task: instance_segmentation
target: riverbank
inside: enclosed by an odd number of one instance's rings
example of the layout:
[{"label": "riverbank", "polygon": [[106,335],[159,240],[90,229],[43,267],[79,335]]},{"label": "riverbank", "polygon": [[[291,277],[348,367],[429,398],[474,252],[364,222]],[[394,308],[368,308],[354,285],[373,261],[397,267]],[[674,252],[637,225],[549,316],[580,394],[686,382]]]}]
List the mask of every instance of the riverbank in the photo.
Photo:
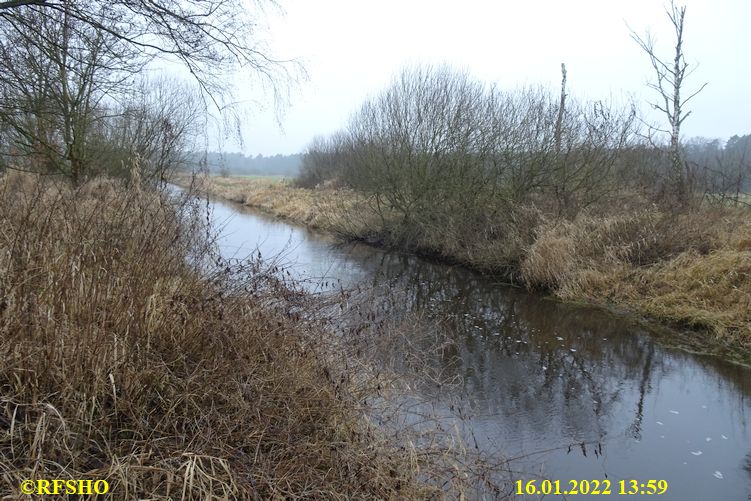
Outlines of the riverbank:
[{"label": "riverbank", "polygon": [[342,347],[315,318],[310,298],[280,283],[258,263],[229,264],[216,255],[206,227],[205,207],[195,198],[174,199],[167,194],[114,181],[94,180],[77,189],[30,176],[6,175],[0,179],[0,295],[0,466],[3,471],[2,496],[16,498],[25,479],[107,480],[112,499],[152,498],[169,499],[375,499],[461,496],[471,481],[448,449],[416,449],[404,436],[397,440],[368,421],[368,398],[386,393],[389,381],[355,356],[357,346]]},{"label": "riverbank", "polygon": [[377,245],[402,247],[416,253],[463,264],[472,268],[509,279],[530,289],[545,291],[565,301],[583,302],[628,311],[692,333],[688,338],[691,349],[717,353],[744,361],[751,359],[751,220],[748,209],[714,208],[681,215],[672,215],[634,199],[625,199],[602,215],[582,214],[572,221],[563,221],[548,217],[534,206],[518,207],[513,217],[468,234],[448,221],[421,222],[420,231],[405,235],[397,218],[389,218],[388,211],[374,205],[379,202],[352,191],[322,187],[314,189],[294,188],[289,183],[229,178],[208,178],[204,187],[216,196],[263,210],[276,216]]}]

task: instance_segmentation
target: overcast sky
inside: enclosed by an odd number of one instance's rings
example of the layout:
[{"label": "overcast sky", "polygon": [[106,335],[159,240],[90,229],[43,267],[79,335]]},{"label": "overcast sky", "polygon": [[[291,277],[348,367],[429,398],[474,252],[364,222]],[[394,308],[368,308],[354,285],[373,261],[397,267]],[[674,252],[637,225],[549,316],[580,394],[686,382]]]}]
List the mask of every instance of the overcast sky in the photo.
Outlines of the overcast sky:
[{"label": "overcast sky", "polygon": [[[255,108],[243,128],[244,144],[242,148],[228,140],[223,144],[223,150],[265,155],[299,153],[315,135],[324,135],[339,129],[366,98],[379,92],[404,65],[419,63],[446,63],[468,70],[472,75],[510,90],[523,84],[543,84],[557,89],[560,81],[560,62],[567,63],[569,91],[582,98],[622,100],[630,95],[642,103],[654,97],[644,84],[652,77],[649,59],[630,37],[629,26],[642,35],[648,30],[656,37],[658,53],[670,58],[675,40],[661,0],[378,0],[279,0],[285,12],[268,16],[268,42],[277,57],[298,57],[304,64],[310,77],[292,91],[290,104],[281,121],[282,130],[275,121],[272,105],[265,110]],[[684,136],[726,137],[751,133],[751,0],[683,0],[686,6],[685,51],[689,64],[699,66],[687,82],[688,91],[708,81],[707,88],[689,104],[693,113],[684,124]],[[249,99],[258,96],[245,91],[238,96]]]}]

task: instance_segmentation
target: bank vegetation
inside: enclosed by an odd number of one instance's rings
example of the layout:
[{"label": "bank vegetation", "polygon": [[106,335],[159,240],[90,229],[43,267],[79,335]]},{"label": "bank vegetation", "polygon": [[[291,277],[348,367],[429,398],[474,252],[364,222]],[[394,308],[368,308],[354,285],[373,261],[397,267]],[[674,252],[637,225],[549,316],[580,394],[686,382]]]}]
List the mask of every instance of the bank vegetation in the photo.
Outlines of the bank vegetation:
[{"label": "bank vegetation", "polygon": [[681,170],[676,170],[673,143],[659,143],[655,132],[644,127],[633,105],[577,101],[568,94],[565,67],[560,94],[535,87],[507,91],[476,81],[466,73],[443,66],[407,68],[383,92],[366,102],[342,131],[313,141],[306,153],[301,176],[292,184],[209,179],[213,193],[351,238],[460,263],[535,290],[545,291],[568,301],[584,301],[618,307],[707,334],[696,339],[708,347],[751,347],[751,212],[747,193],[751,187],[751,136],[733,137],[724,146],[717,141],[697,140],[679,144]]}]

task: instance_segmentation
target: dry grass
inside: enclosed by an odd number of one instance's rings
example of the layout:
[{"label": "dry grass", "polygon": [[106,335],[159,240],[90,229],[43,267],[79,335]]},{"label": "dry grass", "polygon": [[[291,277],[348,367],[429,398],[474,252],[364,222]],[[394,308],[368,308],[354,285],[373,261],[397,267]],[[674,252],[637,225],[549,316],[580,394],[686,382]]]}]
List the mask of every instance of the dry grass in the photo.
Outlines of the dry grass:
[{"label": "dry grass", "polygon": [[[275,216],[306,225],[310,227],[338,233],[351,237],[361,235],[374,224],[374,216],[367,206],[367,200],[352,190],[325,188],[317,189],[295,188],[288,182],[282,180],[252,179],[237,177],[222,178],[213,176],[200,176],[196,181],[197,189],[215,196],[261,210]],[[174,181],[181,186],[187,186],[192,180],[186,176],[177,176]]]},{"label": "dry grass", "polygon": [[636,306],[641,311],[651,316],[669,320],[674,323],[691,326],[711,333],[717,342],[730,344],[739,343],[751,349],[751,251],[726,247],[705,255],[690,251],[654,266],[636,270],[623,278],[621,286],[612,291],[614,301]]},{"label": "dry grass", "polygon": [[[17,499],[22,479],[108,479],[113,499],[143,499],[383,499],[458,496],[467,488],[466,476],[446,447],[423,450],[394,441],[366,423],[362,400],[380,380],[347,356],[347,351],[331,352],[334,341],[311,319],[305,321],[306,298],[278,284],[256,262],[231,267],[212,254],[201,206],[187,198],[179,203],[162,194],[101,180],[76,190],[26,177],[5,175],[0,181],[0,454],[0,497]],[[430,469],[440,461],[447,469]]]},{"label": "dry grass", "polygon": [[711,343],[736,343],[751,349],[751,244],[751,225],[748,221],[748,213],[742,210],[714,210],[676,216],[651,209],[619,217],[582,217],[572,222],[549,223],[538,228],[538,237],[530,248],[522,265],[522,273],[528,286],[547,288],[564,299],[617,304],[637,312],[674,324],[692,327],[712,334]]},{"label": "dry grass", "polygon": [[553,219],[542,223],[536,229],[536,237],[526,253],[521,267],[525,282],[531,288],[546,288],[565,292],[578,288],[577,275],[585,271],[611,272],[617,268],[647,265],[668,259],[686,251],[693,250],[704,254],[722,245],[723,236],[728,236],[727,222],[723,222],[719,214],[701,214],[673,216],[661,212],[655,207],[610,216],[595,216],[581,215],[573,221]]}]

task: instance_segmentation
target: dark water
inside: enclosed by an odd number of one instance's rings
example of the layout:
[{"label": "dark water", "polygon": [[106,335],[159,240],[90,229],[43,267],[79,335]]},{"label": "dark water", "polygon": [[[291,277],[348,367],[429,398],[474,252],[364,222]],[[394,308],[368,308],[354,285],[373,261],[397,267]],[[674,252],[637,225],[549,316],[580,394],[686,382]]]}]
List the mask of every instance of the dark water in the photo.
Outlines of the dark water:
[{"label": "dark water", "polygon": [[660,499],[693,500],[751,500],[751,370],[710,357],[693,355],[672,347],[670,334],[652,332],[632,321],[597,309],[565,305],[498,284],[469,271],[360,245],[338,245],[330,238],[229,204],[215,203],[213,218],[223,228],[222,251],[226,257],[244,257],[259,250],[264,257],[275,256],[295,277],[305,279],[308,290],[316,292],[355,286],[387,285],[400,292],[400,300],[389,307],[419,312],[449,331],[456,342],[454,352],[434,360],[446,374],[461,376],[473,415],[467,423],[479,448],[509,457],[524,456],[511,464],[520,479],[534,478],[534,474],[561,480],[564,489],[570,480],[611,479],[615,498],[643,496],[617,496],[618,480],[668,480],[669,489]]}]

